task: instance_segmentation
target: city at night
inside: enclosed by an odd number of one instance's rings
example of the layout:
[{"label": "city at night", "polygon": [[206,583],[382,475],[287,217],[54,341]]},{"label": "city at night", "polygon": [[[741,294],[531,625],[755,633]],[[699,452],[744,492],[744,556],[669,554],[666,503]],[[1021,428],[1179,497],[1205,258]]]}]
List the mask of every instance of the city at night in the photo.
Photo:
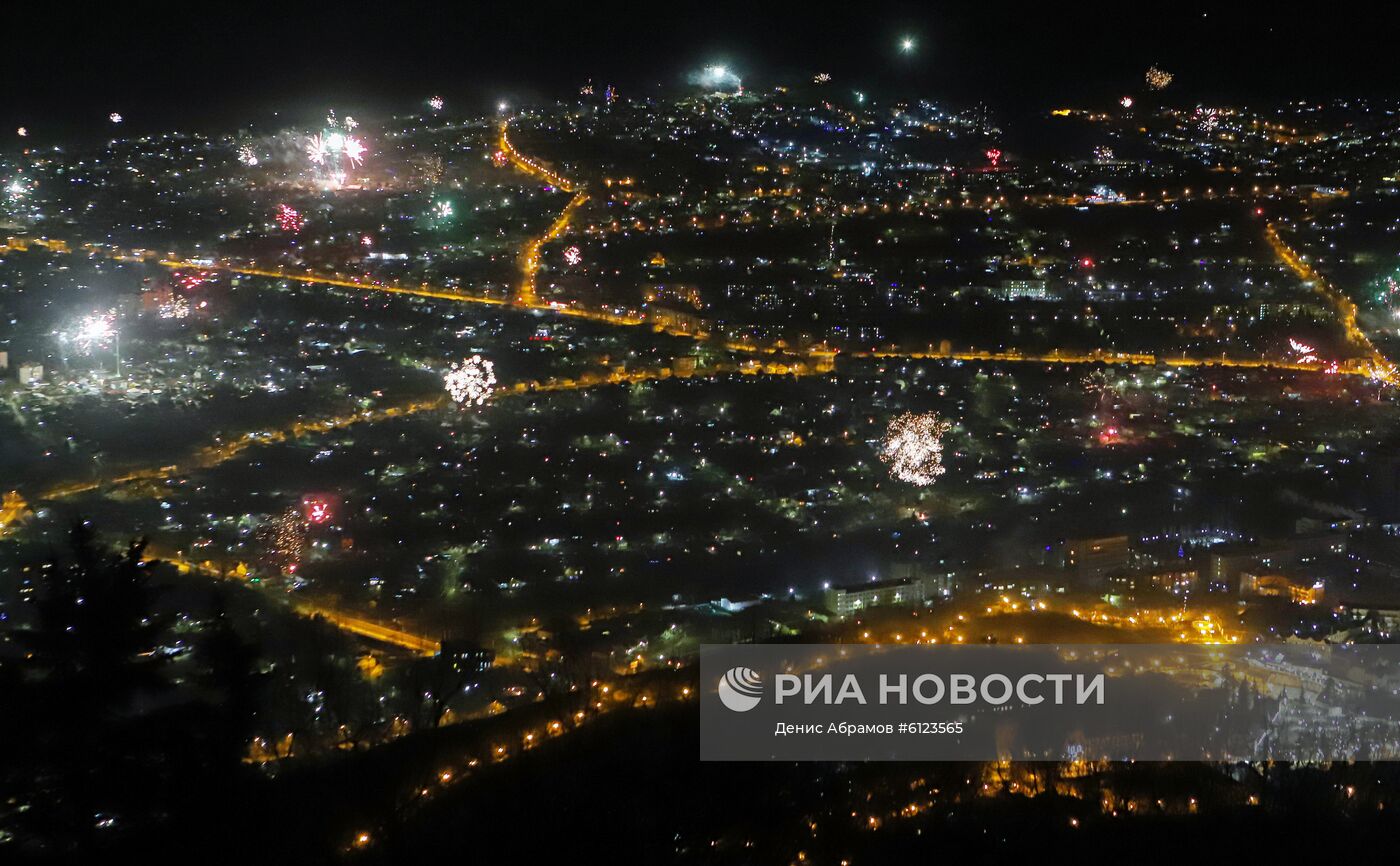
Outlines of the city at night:
[{"label": "city at night", "polygon": [[0,695],[0,862],[561,863],[865,866],[943,861],[1382,858],[1400,836],[1400,209],[1400,88],[1389,61],[1398,15],[1343,3],[1300,14],[1216,4],[873,4],[243,6],[12,12],[0,112]]}]

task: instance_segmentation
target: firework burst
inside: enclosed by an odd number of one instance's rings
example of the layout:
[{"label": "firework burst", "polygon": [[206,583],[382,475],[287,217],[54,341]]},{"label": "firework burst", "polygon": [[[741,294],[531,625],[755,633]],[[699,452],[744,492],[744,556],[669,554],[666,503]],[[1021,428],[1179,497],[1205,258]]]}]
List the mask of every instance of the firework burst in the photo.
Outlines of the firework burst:
[{"label": "firework burst", "polygon": [[162,302],[158,308],[158,316],[163,319],[184,319],[189,317],[191,309],[188,299],[182,295],[172,294],[168,301]]},{"label": "firework burst", "polygon": [[295,209],[285,203],[278,205],[275,217],[278,226],[282,231],[295,234],[301,231],[305,224],[305,218]]},{"label": "firework burst", "polygon": [[481,406],[490,398],[497,381],[494,372],[494,366],[492,362],[475,355],[460,364],[454,363],[444,376],[445,385],[452,400],[463,407]]},{"label": "firework burst", "polygon": [[88,315],[82,318],[72,330],[61,336],[84,354],[90,354],[95,351],[112,346],[117,337],[116,321],[113,313]]},{"label": "firework burst", "polygon": [[1297,362],[1302,363],[1315,363],[1320,360],[1317,354],[1314,346],[1300,341],[1294,338],[1289,338],[1288,342]]},{"label": "firework burst", "polygon": [[582,260],[582,254],[579,246],[570,246],[564,250],[563,255],[565,262],[571,266],[576,266],[580,264]]},{"label": "firework burst", "polygon": [[1145,74],[1145,81],[1149,88],[1160,91],[1169,86],[1173,79],[1172,74],[1155,66],[1150,66]]},{"label": "firework burst", "polygon": [[345,157],[352,167],[359,167],[363,162],[363,157],[366,151],[364,144],[359,139],[352,137],[346,137],[343,147]]},{"label": "firework burst", "polygon": [[299,564],[306,545],[307,531],[307,522],[301,511],[295,508],[288,509],[261,527],[257,534],[267,549],[268,557],[276,567],[287,572],[295,572]]},{"label": "firework burst", "polygon": [[327,523],[333,514],[330,502],[319,496],[308,496],[303,501],[304,517],[305,523],[318,525]]},{"label": "firework burst", "polygon": [[431,186],[435,186],[441,183],[444,177],[445,169],[443,161],[438,155],[423,155],[415,158],[414,163],[418,173],[424,183]]},{"label": "firework burst", "polygon": [[315,165],[324,165],[328,151],[328,149],[325,141],[319,133],[308,137],[305,149],[309,160]]},{"label": "firework burst", "polygon": [[890,422],[879,453],[880,459],[889,465],[891,477],[919,486],[929,486],[945,473],[942,438],[951,428],[951,424],[943,420],[935,413],[906,413],[895,418]]}]

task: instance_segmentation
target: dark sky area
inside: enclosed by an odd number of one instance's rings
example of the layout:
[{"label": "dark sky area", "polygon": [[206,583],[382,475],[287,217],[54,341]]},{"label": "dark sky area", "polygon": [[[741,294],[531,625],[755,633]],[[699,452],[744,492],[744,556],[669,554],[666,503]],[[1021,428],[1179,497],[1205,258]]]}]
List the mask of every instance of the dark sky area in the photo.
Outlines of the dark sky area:
[{"label": "dark sky area", "polygon": [[[524,3],[386,3],[374,6],[349,3],[69,4],[30,4],[6,12],[5,95],[0,104],[0,141],[11,139],[20,123],[31,128],[33,142],[111,132],[106,113],[119,110],[128,120],[127,132],[185,127],[230,131],[251,122],[272,123],[271,111],[318,114],[331,106],[364,114],[407,110],[434,92],[460,107],[566,96],[586,80],[613,83],[634,94],[682,84],[689,71],[722,60],[755,85],[827,70],[838,85],[888,95],[919,95],[961,105],[981,100],[1010,109],[1109,99],[1142,89],[1142,72],[1152,62],[1176,74],[1171,100],[1315,98],[1336,95],[1400,94],[1392,49],[1400,16],[1393,4],[1309,3],[1301,15],[1293,4],[1217,3],[776,2]],[[919,45],[910,55],[900,54],[897,41],[909,33]]]}]

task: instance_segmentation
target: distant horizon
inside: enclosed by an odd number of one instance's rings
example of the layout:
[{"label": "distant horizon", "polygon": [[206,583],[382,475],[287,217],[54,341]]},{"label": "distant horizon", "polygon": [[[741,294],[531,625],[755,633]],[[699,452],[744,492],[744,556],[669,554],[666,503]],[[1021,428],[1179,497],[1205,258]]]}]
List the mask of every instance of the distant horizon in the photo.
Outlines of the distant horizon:
[{"label": "distant horizon", "polygon": [[1193,2],[1129,9],[1119,4],[1077,4],[1073,12],[953,2],[935,7],[908,2],[872,4],[813,16],[796,3],[645,9],[602,15],[583,7],[546,5],[526,17],[498,7],[460,17],[450,8],[410,4],[364,10],[339,5],[334,13],[269,6],[232,10],[194,10],[174,21],[153,12],[96,10],[62,23],[29,9],[12,13],[14,43],[0,61],[12,86],[0,114],[0,139],[13,143],[17,126],[28,126],[35,141],[106,135],[106,114],[121,111],[130,130],[145,132],[190,128],[234,131],[258,115],[337,109],[405,112],[412,102],[440,92],[452,106],[565,99],[586,82],[617,85],[627,97],[669,89],[706,64],[723,62],[753,81],[771,82],[828,72],[836,88],[962,104],[983,101],[999,110],[1018,111],[1055,101],[1105,100],[1144,90],[1143,72],[1154,63],[1175,74],[1168,101],[1228,100],[1254,103],[1382,95],[1391,86],[1385,46],[1400,15],[1393,8],[1361,17],[1338,11],[1273,21],[1240,9]]}]

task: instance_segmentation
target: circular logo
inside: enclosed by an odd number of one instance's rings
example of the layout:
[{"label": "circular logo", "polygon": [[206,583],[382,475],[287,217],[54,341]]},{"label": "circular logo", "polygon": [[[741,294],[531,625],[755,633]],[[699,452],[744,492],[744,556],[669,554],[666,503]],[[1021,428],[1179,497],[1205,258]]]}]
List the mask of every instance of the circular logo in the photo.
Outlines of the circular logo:
[{"label": "circular logo", "polygon": [[745,712],[754,708],[760,701],[763,689],[761,676],[754,670],[744,667],[736,667],[729,670],[720,680],[718,687],[719,698],[725,707],[736,712]]}]

